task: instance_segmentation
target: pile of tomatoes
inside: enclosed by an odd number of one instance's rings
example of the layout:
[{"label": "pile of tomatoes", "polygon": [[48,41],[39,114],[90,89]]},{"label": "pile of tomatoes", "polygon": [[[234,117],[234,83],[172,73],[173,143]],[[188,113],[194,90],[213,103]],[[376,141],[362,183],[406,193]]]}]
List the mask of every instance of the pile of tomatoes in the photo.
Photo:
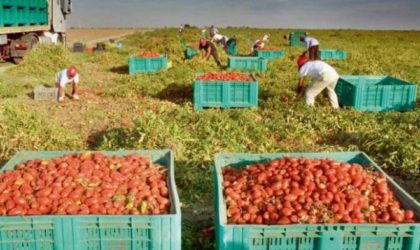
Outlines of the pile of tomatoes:
[{"label": "pile of tomatoes", "polygon": [[415,216],[413,210],[404,210],[389,187],[384,176],[377,172],[367,170],[357,164],[342,163],[327,159],[283,158],[264,164],[258,164],[250,165],[243,169],[223,168],[224,188],[224,194],[226,199],[228,224],[262,224],[271,225],[331,223],[415,223]]},{"label": "pile of tomatoes", "polygon": [[146,51],[144,52],[140,52],[142,53],[138,54],[138,57],[145,58],[153,58],[160,57],[160,54],[156,52],[150,52]]},{"label": "pile of tomatoes", "polygon": [[109,156],[99,153],[86,152],[81,154],[74,154],[47,160],[33,160],[17,166],[15,170],[8,170],[0,174],[0,216],[51,215],[124,215],[130,214],[135,215],[168,214],[170,207],[169,192],[167,182],[167,168],[156,164],[152,164],[149,158],[136,154],[129,155],[121,157],[117,156]]},{"label": "pile of tomatoes", "polygon": [[250,76],[247,74],[239,72],[218,72],[214,73],[210,73],[198,76],[195,80],[204,81],[236,81],[247,82],[255,80]]}]

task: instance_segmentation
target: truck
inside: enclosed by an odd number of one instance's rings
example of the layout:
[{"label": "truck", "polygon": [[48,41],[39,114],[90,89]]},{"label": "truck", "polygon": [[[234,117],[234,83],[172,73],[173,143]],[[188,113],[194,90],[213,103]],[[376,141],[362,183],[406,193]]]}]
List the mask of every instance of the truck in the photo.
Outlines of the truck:
[{"label": "truck", "polygon": [[63,43],[65,46],[66,38],[66,19],[72,10],[72,0],[0,0],[0,61],[10,60],[17,64],[21,62],[25,54],[39,44],[56,43]]}]

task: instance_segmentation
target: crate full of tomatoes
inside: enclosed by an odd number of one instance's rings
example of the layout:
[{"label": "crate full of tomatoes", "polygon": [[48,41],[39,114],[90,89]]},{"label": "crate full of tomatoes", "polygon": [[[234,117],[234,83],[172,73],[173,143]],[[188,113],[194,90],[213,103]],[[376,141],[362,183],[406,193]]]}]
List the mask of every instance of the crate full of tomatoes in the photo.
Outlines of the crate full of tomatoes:
[{"label": "crate full of tomatoes", "polygon": [[239,108],[258,107],[258,83],[254,76],[245,73],[232,71],[220,72],[197,75],[194,82],[194,106],[196,110],[201,110],[208,107],[219,108]]},{"label": "crate full of tomatoes", "polygon": [[216,182],[215,210],[216,214],[216,234],[218,249],[232,249],[240,245],[244,249],[373,249],[416,250],[420,248],[420,204],[400,187],[379,167],[362,152],[342,153],[232,154],[220,154],[216,156],[214,173]]},{"label": "crate full of tomatoes", "polygon": [[153,73],[162,70],[166,70],[168,67],[168,63],[167,56],[163,54],[161,54],[154,52],[144,51],[136,55],[135,55],[129,58],[129,71],[130,75],[132,75],[142,73]]},{"label": "crate full of tomatoes", "polygon": [[147,249],[181,249],[181,223],[180,204],[174,180],[174,160],[171,150],[151,150],[145,151],[86,152],[18,152],[0,171],[0,221],[1,249]]}]

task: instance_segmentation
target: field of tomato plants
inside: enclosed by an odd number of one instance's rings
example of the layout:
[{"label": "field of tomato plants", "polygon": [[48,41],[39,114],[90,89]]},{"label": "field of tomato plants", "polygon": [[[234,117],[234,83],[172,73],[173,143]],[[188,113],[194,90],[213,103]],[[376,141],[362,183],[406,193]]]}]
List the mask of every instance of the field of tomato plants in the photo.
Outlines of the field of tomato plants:
[{"label": "field of tomato plants", "polygon": [[[216,73],[221,71],[212,60],[203,61],[197,57],[184,61],[184,51],[175,29],[161,29],[142,34],[135,34],[124,39],[124,49],[113,49],[102,53],[86,54],[75,54],[61,47],[41,46],[28,55],[24,63],[0,75],[0,161],[2,166],[18,150],[89,150],[152,149],[171,148],[175,153],[176,180],[182,204],[183,218],[183,246],[188,250],[200,244],[202,248],[211,248],[214,243],[214,235],[210,227],[214,225],[213,202],[213,180],[212,176],[213,154],[221,152],[283,152],[364,151],[400,184],[418,200],[420,196],[418,189],[420,176],[420,108],[407,112],[363,113],[348,109],[332,110],[326,97],[319,96],[315,108],[305,107],[304,100],[294,97],[298,78],[295,59],[302,52],[302,48],[290,48],[282,37],[292,30],[271,30],[244,28],[221,29],[222,34],[238,37],[238,54],[250,54],[251,43],[268,31],[271,35],[270,47],[285,50],[285,57],[269,61],[267,72],[253,74],[259,83],[259,109],[230,109],[226,110],[210,109],[199,112],[194,112],[192,83],[199,73]],[[420,62],[417,57],[420,46],[420,32],[366,31],[340,30],[309,30],[310,34],[318,38],[321,49],[338,49],[346,51],[349,57],[344,61],[328,61],[341,75],[390,75],[420,85]],[[31,99],[31,93],[34,87],[41,84],[53,86],[55,73],[71,64],[79,68],[81,76],[80,92],[81,100],[76,102],[67,97],[62,105],[52,102],[36,102]],[[139,55],[146,50],[145,56],[167,55],[173,66],[168,71],[130,76],[128,72],[128,58],[133,55]],[[198,44],[200,29],[187,29],[181,38],[194,47]],[[245,77],[241,75],[226,75],[215,74],[202,76],[211,79],[222,77]],[[227,65],[227,55],[219,48],[222,64]],[[397,219],[410,220],[409,211],[402,219],[399,213]]]}]

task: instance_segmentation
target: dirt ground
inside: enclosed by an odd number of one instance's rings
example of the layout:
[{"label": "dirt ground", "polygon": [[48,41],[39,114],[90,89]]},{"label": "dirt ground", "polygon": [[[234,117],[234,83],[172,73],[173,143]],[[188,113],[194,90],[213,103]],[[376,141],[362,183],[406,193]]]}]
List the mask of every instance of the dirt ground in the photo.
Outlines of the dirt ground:
[{"label": "dirt ground", "polygon": [[117,39],[135,32],[143,31],[145,32],[150,30],[148,29],[125,29],[105,28],[101,29],[89,28],[85,28],[83,29],[69,29],[67,32],[67,43],[71,46],[74,42],[93,43],[103,41],[113,38]]}]

